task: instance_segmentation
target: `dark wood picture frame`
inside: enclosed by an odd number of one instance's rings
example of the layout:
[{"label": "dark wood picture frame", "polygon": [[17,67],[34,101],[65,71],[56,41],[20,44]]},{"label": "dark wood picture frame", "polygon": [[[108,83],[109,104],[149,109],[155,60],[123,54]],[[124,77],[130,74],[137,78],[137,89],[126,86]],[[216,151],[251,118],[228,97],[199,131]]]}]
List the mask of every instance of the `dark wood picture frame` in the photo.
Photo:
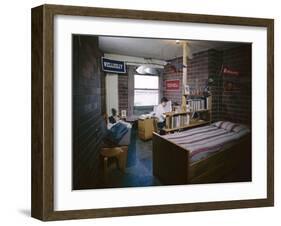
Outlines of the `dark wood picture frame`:
[{"label": "dark wood picture frame", "polygon": [[[32,217],[45,221],[57,220],[122,216],[132,215],[153,214],[194,211],[257,207],[274,206],[274,19],[268,19],[205,15],[144,11],[85,7],[50,5],[43,5],[32,9],[32,188],[31,213]],[[53,54],[54,44],[54,15],[88,16],[149,20],[163,21],[184,22],[215,24],[249,26],[263,27],[267,28],[267,136],[267,198],[263,199],[255,199],[231,201],[224,201],[197,203],[189,203],[149,206],[145,206],[114,208],[86,209],[63,211],[54,211],[54,171],[53,152],[54,106],[53,102],[54,96],[54,70]]]}]

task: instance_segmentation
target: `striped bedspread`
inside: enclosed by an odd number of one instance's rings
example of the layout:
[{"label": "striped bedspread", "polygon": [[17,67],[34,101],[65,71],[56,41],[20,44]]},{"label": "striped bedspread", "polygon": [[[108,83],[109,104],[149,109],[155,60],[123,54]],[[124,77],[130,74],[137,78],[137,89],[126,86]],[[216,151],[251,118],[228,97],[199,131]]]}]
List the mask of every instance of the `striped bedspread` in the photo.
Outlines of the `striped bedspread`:
[{"label": "striped bedspread", "polygon": [[[192,163],[199,160],[203,159],[207,157],[213,153],[222,150],[222,148],[232,144],[250,132],[248,128],[237,129],[233,129],[235,126],[229,129],[229,125],[227,128],[219,126],[222,124],[214,123],[214,124],[184,131],[178,133],[163,135],[163,137],[190,151],[190,162]],[[239,126],[237,123],[236,127]]]}]

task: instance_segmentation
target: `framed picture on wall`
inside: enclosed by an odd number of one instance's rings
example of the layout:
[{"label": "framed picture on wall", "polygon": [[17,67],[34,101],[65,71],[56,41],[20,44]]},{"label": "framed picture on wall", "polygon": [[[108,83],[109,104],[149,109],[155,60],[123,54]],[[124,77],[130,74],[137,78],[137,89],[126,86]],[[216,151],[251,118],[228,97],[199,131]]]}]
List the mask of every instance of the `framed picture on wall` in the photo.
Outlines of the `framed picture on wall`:
[{"label": "framed picture on wall", "polygon": [[274,133],[274,76],[273,72],[274,52],[274,20],[268,19],[202,15],[54,5],[43,5],[32,9],[32,206],[32,216],[43,221],[195,211],[274,206],[274,155],[273,151]]}]

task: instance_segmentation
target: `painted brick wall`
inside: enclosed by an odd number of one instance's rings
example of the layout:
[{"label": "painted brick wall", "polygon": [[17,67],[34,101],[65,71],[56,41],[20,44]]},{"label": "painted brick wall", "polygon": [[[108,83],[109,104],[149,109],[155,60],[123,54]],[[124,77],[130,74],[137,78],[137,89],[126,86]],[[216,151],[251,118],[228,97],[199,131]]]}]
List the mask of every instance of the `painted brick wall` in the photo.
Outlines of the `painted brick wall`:
[{"label": "painted brick wall", "polygon": [[[251,64],[252,60],[251,55],[251,45],[250,44],[244,45],[234,48],[223,51],[223,65],[231,70],[239,72],[239,76],[233,75],[223,75],[223,85],[224,87],[222,91],[223,95],[222,104],[222,114],[223,118],[233,121],[247,124],[251,126],[251,93],[252,89],[251,84],[251,72],[252,74]],[[227,83],[230,83],[234,86],[232,90],[227,89]]]},{"label": "painted brick wall", "polygon": [[130,75],[126,74],[119,74],[118,77],[118,98],[119,110],[120,112],[118,113],[121,113],[121,110],[126,110],[128,113],[128,76]]},{"label": "painted brick wall", "polygon": [[[212,49],[194,54],[193,58],[188,61],[188,74],[187,81],[190,87],[192,93],[202,92],[207,83],[209,78],[213,78],[213,83],[209,84],[212,95],[212,121],[227,120],[249,124],[251,120],[251,47],[246,45],[222,51]],[[163,95],[173,102],[181,104],[182,90],[180,89],[176,91],[167,91],[165,87],[165,80],[178,79],[180,80],[180,88],[182,85],[182,57],[169,60],[163,71]],[[128,109],[128,79],[127,75],[120,75],[118,79],[119,95],[119,109]],[[221,75],[222,65],[227,66],[231,69],[239,71],[241,76],[237,77],[225,76]],[[233,81],[241,90],[225,91],[224,88],[224,83],[227,81]]]},{"label": "painted brick wall", "polygon": [[[133,94],[134,96],[133,90],[134,82],[134,74],[136,73],[136,69],[137,67],[133,65],[127,65],[126,68],[127,73],[125,74],[119,74],[118,77],[118,95],[119,109],[120,113],[119,111],[120,114],[122,109],[127,111],[127,115],[131,115],[133,111],[133,107],[134,99]],[[131,90],[129,89],[130,85],[132,89]],[[131,83],[131,84],[128,83],[132,82]]]},{"label": "painted brick wall", "polygon": [[[193,58],[188,60],[187,71],[187,84],[190,86],[191,94],[197,94],[197,92],[202,93],[208,79],[209,73],[209,51],[203,51],[205,52],[196,53]],[[178,102],[176,103],[181,104],[182,96],[182,57],[176,58],[169,61],[167,65],[164,68],[164,75],[163,73],[164,84],[163,95],[173,102]],[[176,91],[170,91],[166,90],[165,83],[166,80],[170,80],[173,79],[180,79],[180,89]]]},{"label": "painted brick wall", "polygon": [[[251,119],[251,45],[243,45],[231,49],[220,51],[212,49],[194,54],[193,58],[188,61],[187,69],[188,68],[187,82],[191,90],[191,94],[202,93],[204,88],[208,83],[208,79],[212,78],[213,82],[209,84],[210,90],[212,94],[212,121],[226,120],[243,123],[250,125]],[[177,79],[182,83],[182,57],[170,60],[164,69],[164,80]],[[181,104],[181,90],[175,91],[167,91],[164,86],[164,94],[168,99]],[[229,67],[230,69],[239,71],[240,76],[223,76],[221,72],[223,65]],[[224,89],[225,83],[231,81],[237,86],[237,90],[227,91]]]},{"label": "painted brick wall", "polygon": [[73,189],[94,188],[97,182],[99,171],[99,153],[101,142],[104,136],[104,126],[103,115],[105,111],[105,77],[101,70],[101,64],[100,60],[102,55],[98,48],[98,38],[91,36],[74,35],[73,38],[73,115]]},{"label": "painted brick wall", "polygon": [[[214,82],[210,86],[213,99],[212,106],[212,115],[213,121],[226,120],[251,125],[251,44],[244,44],[244,45],[221,51],[209,50],[209,78],[212,78]],[[232,75],[227,75],[223,73],[223,68],[228,68],[229,70],[238,72],[240,76]],[[227,88],[227,84],[231,83],[233,87],[231,89]]]},{"label": "painted brick wall", "polygon": [[[165,65],[163,73],[163,96],[170,100],[174,103],[179,103],[177,104],[181,105],[182,95],[182,88],[181,90],[182,84],[182,58],[176,58],[168,61],[167,65]],[[166,80],[180,80],[180,89],[178,90],[174,90],[172,91],[166,90],[165,83]]]},{"label": "painted brick wall", "polygon": [[188,66],[187,83],[190,87],[191,94],[199,95],[202,94],[209,76],[209,51],[203,51],[205,52],[200,52],[193,55],[193,58],[188,61]]},{"label": "painted brick wall", "polygon": [[208,51],[208,55],[209,61],[208,59],[209,75],[209,81],[211,78],[213,82],[209,84],[209,88],[211,92],[212,96],[212,121],[214,122],[218,121],[223,120],[222,113],[222,101],[223,97],[222,93],[223,87],[223,83],[221,74],[220,74],[222,66],[222,53],[223,52],[212,49]]}]

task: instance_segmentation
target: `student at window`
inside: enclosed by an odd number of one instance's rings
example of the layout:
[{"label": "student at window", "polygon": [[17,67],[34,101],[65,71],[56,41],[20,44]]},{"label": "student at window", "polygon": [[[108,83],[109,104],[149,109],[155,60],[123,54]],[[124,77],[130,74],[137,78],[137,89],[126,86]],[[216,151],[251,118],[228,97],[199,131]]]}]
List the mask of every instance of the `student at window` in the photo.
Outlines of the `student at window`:
[{"label": "student at window", "polygon": [[167,105],[168,101],[169,100],[165,97],[164,96],[161,100],[161,102],[155,109],[154,115],[158,120],[158,129],[161,131],[163,128],[165,124],[165,117],[167,117],[163,114],[168,111],[165,109]]}]

